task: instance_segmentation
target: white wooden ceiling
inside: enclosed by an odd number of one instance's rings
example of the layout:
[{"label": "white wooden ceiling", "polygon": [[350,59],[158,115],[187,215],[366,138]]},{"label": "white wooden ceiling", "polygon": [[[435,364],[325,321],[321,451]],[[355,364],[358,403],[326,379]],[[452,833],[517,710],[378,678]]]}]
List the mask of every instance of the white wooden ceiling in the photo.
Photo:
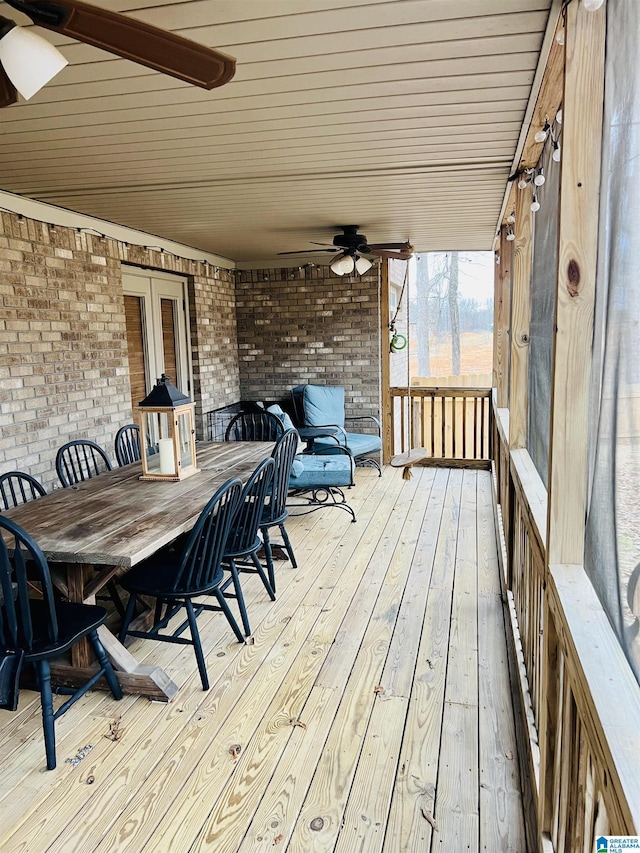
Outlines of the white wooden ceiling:
[{"label": "white wooden ceiling", "polygon": [[[130,0],[104,0],[100,4],[223,50],[237,58],[237,76],[228,84],[210,93],[80,43],[38,29],[61,49],[71,64],[28,103],[22,101],[1,111],[0,188],[134,228],[251,265],[285,251],[312,248],[310,241],[329,242],[338,225],[356,223],[372,242],[411,240],[417,250],[490,249],[542,45],[552,0],[176,0],[162,0],[136,5]],[[23,24],[28,20],[0,2],[0,13]]]}]

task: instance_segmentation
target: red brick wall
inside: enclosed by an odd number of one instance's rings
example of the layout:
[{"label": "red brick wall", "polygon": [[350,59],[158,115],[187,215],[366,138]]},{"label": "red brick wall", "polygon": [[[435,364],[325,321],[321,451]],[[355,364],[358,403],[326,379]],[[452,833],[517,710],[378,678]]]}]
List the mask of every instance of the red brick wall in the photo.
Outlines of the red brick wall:
[{"label": "red brick wall", "polygon": [[51,228],[48,224],[6,213],[0,213],[0,473],[15,468],[28,471],[49,487],[57,483],[54,467],[56,449],[70,439],[88,437],[105,447],[113,460],[113,438],[119,426],[131,420],[121,263],[140,265],[183,275],[188,279],[193,357],[194,387],[200,436],[204,434],[203,413],[239,399],[240,392],[237,351],[233,273],[210,265],[62,227]]},{"label": "red brick wall", "polygon": [[331,273],[327,266],[296,269],[256,270],[240,272],[237,276],[236,299],[242,400],[272,400],[288,398],[292,387],[304,383],[343,385],[346,391],[347,414],[378,413],[380,408],[379,287],[379,267],[375,265],[365,276],[339,277]]}]

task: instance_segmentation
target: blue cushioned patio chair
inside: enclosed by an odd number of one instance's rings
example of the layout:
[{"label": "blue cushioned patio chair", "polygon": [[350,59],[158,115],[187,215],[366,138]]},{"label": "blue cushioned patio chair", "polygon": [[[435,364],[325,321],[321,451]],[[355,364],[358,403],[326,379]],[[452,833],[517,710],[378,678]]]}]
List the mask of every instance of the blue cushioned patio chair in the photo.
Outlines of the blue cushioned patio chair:
[{"label": "blue cushioned patio chair", "polygon": [[10,471],[0,476],[0,509],[8,509],[15,507],[42,496],[46,495],[46,490],[38,480],[26,473],[18,471]]},{"label": "blue cushioned patio chair", "polygon": [[343,509],[350,514],[354,523],[356,519],[355,512],[347,502],[343,489],[354,485],[355,460],[346,448],[341,447],[330,453],[300,454],[295,457],[289,484],[289,499],[287,505],[292,515],[302,515],[323,507],[333,506]]},{"label": "blue cushioned patio chair", "polygon": [[103,472],[112,470],[112,465],[105,451],[95,442],[88,440],[73,440],[62,446],[58,451],[56,457],[56,470],[63,487],[68,487],[79,483],[98,475]]},{"label": "blue cushioned patio chair", "polygon": [[[111,664],[98,637],[97,628],[106,621],[107,611],[100,606],[56,600],[46,558],[34,540],[20,527],[9,519],[0,517],[0,555],[0,579],[3,601],[0,611],[0,646],[16,658],[18,654],[23,665],[33,665],[41,698],[47,769],[54,769],[56,765],[55,734],[54,722],[104,676],[115,698],[120,700],[122,693]],[[71,694],[69,699],[54,712],[49,661],[62,655],[83,637],[88,637],[94,649],[99,665],[90,678],[78,689],[57,688],[57,692]],[[3,707],[15,711],[18,697],[16,672],[16,688]]]},{"label": "blue cushioned patio chair", "polygon": [[141,459],[141,446],[139,425],[132,423],[123,426],[117,431],[114,444],[116,457],[119,466],[125,466]]},{"label": "blue cushioned patio chair", "polygon": [[[178,546],[168,546],[133,568],[121,579],[121,586],[131,594],[119,636],[122,643],[127,635],[148,638],[166,642],[193,645],[203,689],[210,687],[196,618],[202,610],[221,610],[225,615],[238,641],[244,643],[244,637],[224,597],[221,587],[225,578],[222,560],[232,521],[237,511],[243,483],[237,478],[231,478],[219,488],[202,511],[192,531]],[[150,630],[131,630],[129,626],[134,614],[136,601],[139,596],[149,596],[156,599],[154,621]],[[187,620],[167,634],[160,633],[183,607],[187,615]],[[193,598],[212,595],[217,599],[217,605],[197,603],[194,608]],[[192,639],[180,636],[188,626]]]},{"label": "blue cushioned patio chair", "polygon": [[[326,386],[307,384],[298,386],[292,390],[292,400],[302,439],[312,437],[305,434],[305,429],[332,428],[333,435],[314,436],[310,449],[314,453],[334,452],[337,446],[346,447],[356,461],[356,465],[368,465],[376,468],[381,475],[380,464],[369,454],[379,454],[382,448],[380,421],[372,415],[365,415],[354,417],[345,417],[345,390],[339,386]],[[353,421],[360,422],[370,421],[375,427],[375,433],[348,432],[345,425]]]},{"label": "blue cushioned patio chair", "polygon": [[[271,488],[275,466],[273,458],[269,458],[260,463],[247,482],[242,492],[236,514],[232,522],[222,558],[225,566],[229,568],[231,575],[221,587],[227,598],[234,596],[237,600],[246,636],[250,636],[250,626],[239,578],[239,572],[258,573],[271,600],[275,600],[275,594],[257,555],[263,543],[258,535],[259,524],[262,518],[268,494]],[[226,589],[233,583],[235,595],[231,595]]]},{"label": "blue cushioned patio chair", "polygon": [[274,594],[276,589],[272,546],[269,533],[270,528],[277,526],[280,530],[286,552],[294,568],[298,567],[295,557],[285,526],[285,522],[288,517],[286,503],[293,462],[299,443],[299,436],[295,429],[286,430],[278,441],[272,453],[275,466],[272,484],[268,499],[259,526],[262,535],[269,582]]}]

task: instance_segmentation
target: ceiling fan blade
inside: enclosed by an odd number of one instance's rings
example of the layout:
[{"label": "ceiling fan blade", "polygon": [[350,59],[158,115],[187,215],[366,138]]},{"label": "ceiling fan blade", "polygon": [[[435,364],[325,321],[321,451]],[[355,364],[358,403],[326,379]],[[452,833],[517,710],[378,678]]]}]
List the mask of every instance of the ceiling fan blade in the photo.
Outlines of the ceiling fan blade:
[{"label": "ceiling fan blade", "polygon": [[17,91],[9,79],[1,65],[0,66],[0,108],[8,106],[16,102],[17,100]]},{"label": "ceiling fan blade", "polygon": [[371,247],[367,247],[371,250],[366,253],[377,257],[401,260],[409,260],[413,255],[413,247],[410,247],[411,251],[393,251],[385,249],[375,249]]},{"label": "ceiling fan blade", "polygon": [[396,250],[407,251],[407,247],[410,245],[407,241],[400,243],[367,243],[369,249],[383,249]]},{"label": "ceiling fan blade", "polygon": [[236,60],[218,51],[143,22],[112,11],[100,8],[75,0],[28,0],[9,0],[9,5],[25,13],[38,25],[91,45],[205,89],[211,89],[227,83],[234,76]]},{"label": "ceiling fan blade", "polygon": [[300,250],[288,252],[280,252],[276,255],[290,255],[301,254],[305,255],[313,253],[329,253],[336,254],[336,248],[334,247],[332,248],[320,249],[310,250]]}]

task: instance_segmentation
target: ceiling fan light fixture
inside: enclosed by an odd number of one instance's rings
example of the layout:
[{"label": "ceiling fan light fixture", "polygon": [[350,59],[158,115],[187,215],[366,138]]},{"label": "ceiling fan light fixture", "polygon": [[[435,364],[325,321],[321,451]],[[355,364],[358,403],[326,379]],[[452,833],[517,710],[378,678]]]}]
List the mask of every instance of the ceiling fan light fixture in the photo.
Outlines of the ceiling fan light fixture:
[{"label": "ceiling fan light fixture", "polygon": [[371,261],[364,257],[358,257],[355,263],[355,268],[358,274],[362,275],[368,271],[373,265]]},{"label": "ceiling fan light fixture", "polygon": [[12,83],[25,100],[28,100],[44,86],[68,64],[68,60],[48,41],[30,30],[16,25],[13,21],[0,17],[0,62]]},{"label": "ceiling fan light fixture", "polygon": [[346,252],[343,252],[335,258],[330,265],[330,269],[337,275],[343,275],[353,273],[355,266],[355,260],[353,256]]}]

